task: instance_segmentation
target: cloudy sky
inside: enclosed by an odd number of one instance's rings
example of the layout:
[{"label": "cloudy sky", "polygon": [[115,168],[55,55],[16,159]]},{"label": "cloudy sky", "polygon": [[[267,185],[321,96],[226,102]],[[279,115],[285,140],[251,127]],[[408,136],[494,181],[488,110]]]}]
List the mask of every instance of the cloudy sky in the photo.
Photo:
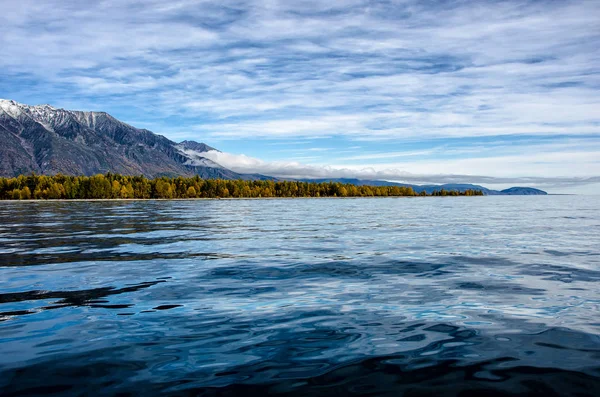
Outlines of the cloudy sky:
[{"label": "cloudy sky", "polygon": [[496,188],[524,184],[556,192],[600,193],[600,0],[562,1],[296,0],[218,0],[117,0],[86,2],[71,0],[0,0],[0,96],[29,104],[47,103],[70,109],[107,111],[123,121],[164,135],[176,141],[189,139],[206,142],[226,153],[213,153],[213,158],[238,171],[261,172],[274,175],[318,177],[351,176],[420,182],[473,182]]}]

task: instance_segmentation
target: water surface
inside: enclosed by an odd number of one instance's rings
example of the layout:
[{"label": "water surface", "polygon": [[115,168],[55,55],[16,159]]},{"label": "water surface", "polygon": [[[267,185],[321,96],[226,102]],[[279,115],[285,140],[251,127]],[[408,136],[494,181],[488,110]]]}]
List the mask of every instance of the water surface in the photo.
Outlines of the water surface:
[{"label": "water surface", "polygon": [[0,395],[81,394],[265,395],[270,394],[320,395],[477,395],[498,393],[530,395],[600,395],[600,199],[582,196],[543,196],[535,197],[494,197],[86,202],[0,202]]}]

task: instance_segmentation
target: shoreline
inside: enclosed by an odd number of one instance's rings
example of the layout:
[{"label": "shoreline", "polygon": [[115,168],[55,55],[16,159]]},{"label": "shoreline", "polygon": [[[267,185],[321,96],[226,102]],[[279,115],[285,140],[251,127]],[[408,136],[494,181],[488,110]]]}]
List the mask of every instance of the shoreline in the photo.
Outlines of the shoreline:
[{"label": "shoreline", "polygon": [[234,201],[239,200],[274,200],[319,199],[384,199],[388,198],[399,199],[428,198],[450,198],[483,197],[492,197],[490,196],[420,196],[364,196],[342,197],[247,197],[207,198],[173,198],[169,199],[155,198],[141,199],[143,198],[125,199],[120,198],[110,199],[26,199],[22,200],[0,199],[0,202],[85,202],[122,202],[145,201],[196,201],[219,200],[230,200]]}]

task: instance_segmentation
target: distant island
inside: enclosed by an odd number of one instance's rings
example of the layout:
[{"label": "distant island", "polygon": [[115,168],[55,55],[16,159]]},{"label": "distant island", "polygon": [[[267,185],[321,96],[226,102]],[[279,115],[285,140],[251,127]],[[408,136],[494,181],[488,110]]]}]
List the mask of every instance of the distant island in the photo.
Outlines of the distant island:
[{"label": "distant island", "polygon": [[165,177],[150,179],[143,176],[126,176],[110,173],[91,176],[74,176],[56,175],[52,176],[38,175],[21,176],[14,178],[0,178],[0,199],[5,200],[56,199],[181,199],[208,198],[271,198],[314,197],[399,197],[422,196],[484,196],[482,190],[450,191],[441,189],[430,194],[423,191],[417,193],[411,187],[355,185],[336,182],[271,181],[257,180],[253,181],[212,179],[203,179],[198,176],[169,178]]},{"label": "distant island", "polygon": [[[171,182],[179,177],[209,180],[246,181],[271,181],[273,184],[247,184],[259,190],[268,185],[268,190],[276,189],[279,183],[287,187],[286,182],[295,182],[299,190],[302,182],[306,182],[322,195],[326,189],[326,196],[341,195],[330,188],[331,183],[343,187],[347,195],[354,196],[385,195],[413,195],[396,192],[412,192],[416,194],[435,195],[444,192],[455,192],[465,195],[469,192],[481,192],[485,195],[541,195],[547,192],[527,187],[515,187],[500,191],[491,190],[478,185],[462,184],[431,185],[421,186],[378,180],[340,179],[320,179],[288,180],[266,175],[237,173],[205,157],[205,153],[216,149],[206,144],[192,141],[175,142],[147,130],[136,128],[118,120],[105,112],[73,111],[55,108],[49,105],[30,106],[13,101],[0,99],[0,177],[16,178],[22,175],[66,175],[52,182],[60,184],[61,178],[115,174],[124,175],[141,175],[150,182],[166,176]],[[4,192],[2,197],[13,198],[17,196],[14,190],[21,190],[26,186],[20,186]],[[160,193],[140,193],[135,198],[146,198]],[[28,185],[31,198],[35,198],[35,187]],[[187,193],[178,192],[175,197],[184,197]],[[76,193],[79,198],[89,194]],[[210,182],[218,185],[225,182]],[[243,197],[254,197],[245,193]],[[207,193],[212,197],[217,197],[212,193]],[[230,184],[227,190],[232,193]],[[263,190],[261,197],[266,196]],[[48,195],[56,196],[55,192]]]}]

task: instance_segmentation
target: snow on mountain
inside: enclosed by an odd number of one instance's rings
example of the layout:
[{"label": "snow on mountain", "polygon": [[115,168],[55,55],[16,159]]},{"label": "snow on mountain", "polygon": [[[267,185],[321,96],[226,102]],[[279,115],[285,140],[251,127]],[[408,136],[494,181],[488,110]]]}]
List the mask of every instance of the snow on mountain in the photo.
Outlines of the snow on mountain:
[{"label": "snow on mountain", "polygon": [[109,172],[131,175],[162,176],[189,176],[198,175],[204,178],[237,179],[274,179],[266,176],[238,174],[202,156],[202,152],[215,149],[205,144],[192,141],[185,141],[179,144],[145,129],[139,129],[118,120],[104,112],[74,111],[56,108],[49,105],[30,106],[10,100],[0,99],[0,176],[14,176],[34,172],[40,174],[51,174],[90,175]]},{"label": "snow on mountain", "polygon": [[3,111],[8,115],[13,118],[17,118],[21,116],[23,112],[23,107],[18,104],[17,102],[10,100],[0,99],[0,109]]}]

